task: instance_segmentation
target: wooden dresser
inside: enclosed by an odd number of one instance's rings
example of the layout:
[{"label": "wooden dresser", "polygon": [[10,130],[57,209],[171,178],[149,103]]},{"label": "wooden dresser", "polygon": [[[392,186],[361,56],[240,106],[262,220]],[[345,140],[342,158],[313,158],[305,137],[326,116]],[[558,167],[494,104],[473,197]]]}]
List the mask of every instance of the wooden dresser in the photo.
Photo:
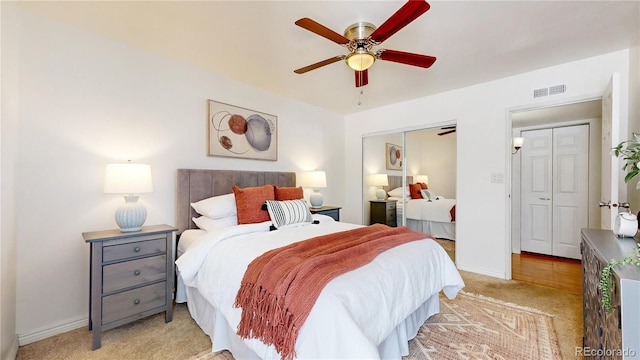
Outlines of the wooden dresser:
[{"label": "wooden dresser", "polygon": [[614,289],[612,297],[614,308],[613,313],[606,313],[601,304],[601,293],[598,287],[602,270],[611,259],[619,259],[627,255],[637,246],[635,238],[617,238],[611,230],[583,229],[581,246],[583,273],[583,317],[584,321],[583,350],[585,358],[602,359],[640,359],[640,269],[634,265],[618,266],[614,268]]},{"label": "wooden dresser", "polygon": [[122,232],[118,229],[83,233],[84,241],[90,244],[90,287],[89,330],[93,331],[92,350],[101,348],[101,332],[131,322],[150,315],[165,311],[165,322],[172,322],[172,299],[174,276],[174,233],[177,229],[167,225],[144,226],[139,232]]},{"label": "wooden dresser", "polygon": [[370,224],[379,223],[385,224],[393,227],[397,227],[397,217],[396,212],[397,200],[370,200]]}]

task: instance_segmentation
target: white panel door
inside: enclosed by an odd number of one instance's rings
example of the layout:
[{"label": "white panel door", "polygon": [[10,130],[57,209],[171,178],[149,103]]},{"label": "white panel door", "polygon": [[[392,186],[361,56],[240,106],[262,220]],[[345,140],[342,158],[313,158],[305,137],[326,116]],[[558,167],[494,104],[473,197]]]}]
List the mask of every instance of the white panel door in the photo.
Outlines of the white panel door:
[{"label": "white panel door", "polygon": [[[601,181],[601,193],[600,204],[617,204],[619,200],[619,175],[620,169],[618,159],[612,155],[612,148],[619,144],[620,103],[619,98],[620,77],[618,73],[614,73],[603,95],[602,102],[602,149],[601,160],[602,164]],[[611,229],[618,212],[617,208],[609,206],[601,206],[601,229]]]},{"label": "white panel door", "polygon": [[574,126],[557,128],[553,128],[553,189],[552,198],[553,208],[552,255],[580,259],[580,229],[588,227],[588,181],[589,125]]},{"label": "white panel door", "polygon": [[553,214],[552,203],[552,133],[551,129],[522,131],[522,136],[526,139],[520,152],[522,158],[521,173],[521,247],[523,251],[548,254],[552,254],[552,218]]},{"label": "white panel door", "polygon": [[581,258],[579,246],[581,228],[588,227],[588,181],[589,125],[581,125],[568,127],[523,131],[522,136],[526,139],[521,152],[522,159],[521,186],[522,195],[521,222],[521,249],[524,251],[573,258]]}]

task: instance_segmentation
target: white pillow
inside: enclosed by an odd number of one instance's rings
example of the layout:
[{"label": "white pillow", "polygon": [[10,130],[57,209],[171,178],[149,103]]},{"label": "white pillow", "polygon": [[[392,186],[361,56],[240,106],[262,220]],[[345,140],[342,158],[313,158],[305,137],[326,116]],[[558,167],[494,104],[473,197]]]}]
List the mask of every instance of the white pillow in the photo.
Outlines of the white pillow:
[{"label": "white pillow", "polygon": [[266,202],[269,215],[273,225],[275,228],[279,228],[283,226],[299,223],[312,223],[312,216],[305,200],[303,198],[298,200],[287,200],[283,201],[267,200]]},{"label": "white pillow", "polygon": [[201,215],[214,219],[224,218],[237,215],[237,211],[235,197],[233,193],[217,196],[204,199],[195,203],[191,203],[191,205],[195,211]]},{"label": "white pillow", "polygon": [[421,189],[420,192],[423,199],[426,199],[431,201],[436,199],[435,198],[435,197],[431,191],[427,189]]},{"label": "white pillow", "polygon": [[229,217],[214,219],[204,216],[196,217],[192,218],[197,227],[206,231],[210,231],[214,230],[238,225],[237,216],[229,216]]},{"label": "white pillow", "polygon": [[[403,189],[402,187],[398,187],[394,189],[393,189],[387,193],[389,197],[399,197],[397,198],[403,197]],[[407,190],[407,195],[409,192],[407,188]]]}]

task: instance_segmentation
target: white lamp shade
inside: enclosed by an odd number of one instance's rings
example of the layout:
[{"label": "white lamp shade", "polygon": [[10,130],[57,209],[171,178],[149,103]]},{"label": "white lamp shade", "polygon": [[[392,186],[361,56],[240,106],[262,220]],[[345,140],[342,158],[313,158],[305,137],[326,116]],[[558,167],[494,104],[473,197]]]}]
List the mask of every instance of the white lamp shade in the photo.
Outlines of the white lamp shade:
[{"label": "white lamp shade", "polygon": [[423,183],[428,184],[428,175],[417,175],[416,178],[416,183]]},{"label": "white lamp shade", "polygon": [[388,186],[388,178],[387,174],[372,174],[371,177],[370,182],[371,180],[371,185],[378,186]]},{"label": "white lamp shade", "polygon": [[302,174],[301,179],[301,185],[304,187],[316,189],[321,188],[326,188],[327,186],[326,177],[326,173],[323,171],[313,171],[311,172],[307,172]]},{"label": "white lamp shade", "polygon": [[104,187],[104,193],[127,194],[133,194],[148,193],[153,191],[150,165],[146,164],[126,163],[112,163],[107,165]]},{"label": "white lamp shade", "polygon": [[514,148],[521,148],[523,144],[525,139],[522,137],[517,137],[513,138],[513,144]]}]

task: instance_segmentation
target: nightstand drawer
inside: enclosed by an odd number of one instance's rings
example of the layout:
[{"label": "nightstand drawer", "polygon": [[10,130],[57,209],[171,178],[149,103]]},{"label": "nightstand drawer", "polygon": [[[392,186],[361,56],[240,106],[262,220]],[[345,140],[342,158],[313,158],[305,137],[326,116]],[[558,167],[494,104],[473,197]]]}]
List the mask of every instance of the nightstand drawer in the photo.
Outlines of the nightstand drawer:
[{"label": "nightstand drawer", "polygon": [[103,266],[103,293],[108,293],[113,291],[143,284],[148,282],[166,279],[166,256],[162,255]]},{"label": "nightstand drawer", "polygon": [[152,254],[166,252],[166,237],[158,238],[157,236],[151,237],[150,235],[150,240],[132,242],[116,245],[111,245],[103,247],[103,262],[107,262]]},{"label": "nightstand drawer", "polygon": [[396,221],[396,210],[395,208],[393,209],[387,210],[387,220],[390,221]]},{"label": "nightstand drawer", "polygon": [[165,296],[166,286],[165,282],[161,282],[155,284],[104,297],[102,306],[103,308],[102,325],[115,321],[159,307],[164,306],[166,302]]}]

